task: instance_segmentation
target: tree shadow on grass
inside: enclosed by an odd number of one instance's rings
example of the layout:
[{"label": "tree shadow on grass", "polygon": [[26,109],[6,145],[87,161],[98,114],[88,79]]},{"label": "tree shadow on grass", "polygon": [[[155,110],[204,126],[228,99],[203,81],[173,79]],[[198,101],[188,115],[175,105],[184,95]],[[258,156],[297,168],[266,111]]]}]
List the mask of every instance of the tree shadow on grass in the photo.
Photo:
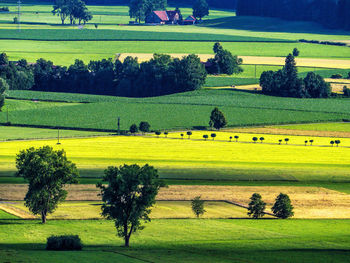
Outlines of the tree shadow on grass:
[{"label": "tree shadow on grass", "polygon": [[321,25],[313,22],[297,21],[293,21],[283,20],[276,18],[263,17],[241,16],[234,16],[222,18],[205,20],[200,26],[207,27],[227,29],[247,30],[252,31],[276,32],[295,33],[311,33],[339,35],[349,35],[350,31],[337,30],[333,30],[325,28]]}]

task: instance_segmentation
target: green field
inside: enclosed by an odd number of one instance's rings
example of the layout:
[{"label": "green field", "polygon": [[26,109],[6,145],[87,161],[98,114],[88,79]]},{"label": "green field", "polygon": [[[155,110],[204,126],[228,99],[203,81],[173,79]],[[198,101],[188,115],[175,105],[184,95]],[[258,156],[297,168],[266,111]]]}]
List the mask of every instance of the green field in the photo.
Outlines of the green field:
[{"label": "green field", "polygon": [[[7,53],[12,60],[24,58],[32,62],[42,57],[53,61],[57,64],[68,65],[73,63],[76,58],[86,61],[114,57],[116,53],[187,53],[212,54],[213,41],[229,41],[223,46],[235,54],[242,56],[261,56],[284,57],[296,46],[301,52],[299,56],[309,58],[350,59],[350,49],[346,47],[331,46],[302,43],[294,43],[300,39],[333,40],[350,40],[349,34],[345,31],[328,30],[311,23],[289,22],[268,18],[236,17],[234,11],[224,10],[211,10],[210,15],[206,17],[203,24],[196,26],[133,26],[123,25],[129,23],[128,6],[88,6],[95,18],[83,28],[83,31],[69,25],[61,26],[59,18],[51,14],[52,5],[38,5],[24,5],[22,9],[21,26],[22,30],[18,33],[17,26],[12,23],[15,14],[0,13],[0,44],[3,52]],[[183,16],[191,15],[191,8],[181,8]],[[16,11],[16,4],[9,11]],[[98,24],[99,28],[95,29],[93,24]],[[62,40],[60,41],[47,41],[49,40]]]},{"label": "green field", "polygon": [[[113,223],[103,220],[84,221],[76,220],[48,221],[47,225],[41,225],[38,221],[6,220],[0,220],[0,257],[2,261],[21,262],[71,262],[73,258],[75,262],[197,262],[253,262],[266,263],[272,262],[301,263],[312,263],[316,260],[321,263],[336,262],[347,262],[349,255],[350,243],[349,220],[207,220],[203,219],[195,220],[180,220],[154,220],[146,226],[145,230],[131,237],[131,248],[127,249],[120,247],[123,241],[116,237]],[[44,250],[46,238],[53,234],[79,234],[85,246],[82,252],[49,252]]]},{"label": "green field", "polygon": [[[0,112],[0,123],[7,123],[7,106],[9,110],[9,121],[13,124],[35,125],[59,127],[100,129],[116,129],[116,117],[121,116],[121,129],[128,130],[131,124],[147,120],[151,125],[152,130],[165,130],[195,128],[207,128],[211,111],[216,105],[224,112],[228,122],[228,126],[240,126],[263,125],[339,121],[350,118],[348,107],[349,99],[301,99],[273,97],[230,90],[201,90],[196,91],[152,98],[125,98],[76,94],[34,92],[28,91],[10,91],[8,96],[23,99],[51,100],[73,102],[75,103],[49,102],[41,102],[7,99],[3,112]],[[76,103],[78,102],[92,102],[90,103]]]},{"label": "green field", "polygon": [[[7,140],[11,140],[34,139],[39,139],[58,138],[58,129],[38,129],[34,128],[20,127],[0,126],[0,141]],[[62,138],[82,137],[97,136],[101,136],[106,135],[109,133],[95,132],[84,131],[70,130],[59,130],[59,137]]]},{"label": "green field", "polygon": [[321,123],[317,124],[304,124],[292,125],[276,126],[276,128],[278,128],[294,130],[321,131],[327,131],[346,132],[350,132],[350,123]]}]

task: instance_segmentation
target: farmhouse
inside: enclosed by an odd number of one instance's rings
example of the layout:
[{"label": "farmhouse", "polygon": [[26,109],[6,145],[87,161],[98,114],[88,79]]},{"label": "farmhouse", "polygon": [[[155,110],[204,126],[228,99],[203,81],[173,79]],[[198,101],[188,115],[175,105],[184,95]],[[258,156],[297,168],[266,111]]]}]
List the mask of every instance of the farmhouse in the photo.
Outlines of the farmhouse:
[{"label": "farmhouse", "polygon": [[186,25],[191,25],[196,23],[196,18],[193,16],[189,16],[181,22],[183,23],[181,24]]},{"label": "farmhouse", "polygon": [[180,15],[179,11],[175,10],[171,10],[173,11],[154,11],[149,15],[146,17],[145,21],[146,23],[157,24],[178,24],[178,23],[180,19]]}]

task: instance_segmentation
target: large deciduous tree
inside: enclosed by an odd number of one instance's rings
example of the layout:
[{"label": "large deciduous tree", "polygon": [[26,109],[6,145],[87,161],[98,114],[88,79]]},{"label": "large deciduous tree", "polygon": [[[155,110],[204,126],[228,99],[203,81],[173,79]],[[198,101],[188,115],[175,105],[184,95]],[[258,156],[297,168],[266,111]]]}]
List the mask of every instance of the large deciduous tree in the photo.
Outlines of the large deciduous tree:
[{"label": "large deciduous tree", "polygon": [[225,117],[223,113],[216,107],[212,110],[209,123],[210,127],[213,127],[218,130],[226,126],[227,122]]},{"label": "large deciduous tree", "polygon": [[253,217],[251,218],[257,219],[263,217],[265,213],[264,212],[264,211],[266,207],[266,203],[264,202],[263,201],[261,195],[257,193],[255,193],[251,196],[250,200],[251,200],[249,204],[248,211],[248,216]]},{"label": "large deciduous tree", "polygon": [[208,4],[206,0],[196,0],[193,5],[193,16],[202,20],[203,17],[209,15],[209,8]]},{"label": "large deciduous tree", "polygon": [[[118,167],[109,167],[105,172],[104,180],[96,186],[100,189],[103,203],[102,208],[102,215],[108,219],[114,221],[118,236],[123,238],[126,247],[129,247],[129,241],[132,234],[144,228],[142,221],[146,222],[151,220],[149,216],[157,194],[163,183],[159,178],[157,170],[151,166],[147,165],[141,167],[135,164],[133,165],[126,165]],[[104,181],[108,185],[102,185]]]},{"label": "large deciduous tree", "polygon": [[59,202],[65,200],[67,193],[64,187],[67,184],[77,183],[79,174],[75,164],[68,160],[64,150],[59,150],[55,151],[52,147],[46,146],[37,149],[33,148],[20,151],[16,158],[16,166],[18,170],[15,175],[23,177],[29,184],[28,191],[25,197],[25,204],[34,215],[41,215],[42,223],[46,223],[46,219],[48,214],[53,212],[57,207]]},{"label": "large deciduous tree", "polygon": [[291,201],[288,195],[286,194],[280,193],[277,197],[274,204],[272,208],[272,210],[275,216],[279,218],[286,219],[293,216],[294,215],[293,208]]}]

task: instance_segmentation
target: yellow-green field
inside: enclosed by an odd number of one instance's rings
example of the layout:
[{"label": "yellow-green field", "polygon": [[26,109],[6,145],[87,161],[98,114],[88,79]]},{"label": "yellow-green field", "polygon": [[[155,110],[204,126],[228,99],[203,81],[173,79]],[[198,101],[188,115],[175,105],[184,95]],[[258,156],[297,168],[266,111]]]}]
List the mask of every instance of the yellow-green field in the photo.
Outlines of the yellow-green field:
[{"label": "yellow-green field", "polygon": [[[58,209],[53,214],[49,215],[48,219],[102,219],[101,212],[101,203],[97,202],[83,202],[65,202],[59,205]],[[176,218],[195,218],[195,216],[191,209],[191,201],[158,201],[152,209],[151,218],[155,219]],[[224,202],[207,201],[209,202],[205,202],[205,208],[206,212],[201,218],[247,218],[247,210],[243,208]],[[23,202],[12,202],[8,204],[0,204],[0,208],[13,214],[13,211],[22,218],[28,219],[32,217]],[[22,213],[18,213],[18,211],[22,211]]]},{"label": "yellow-green field", "polygon": [[[56,145],[56,140],[20,141],[4,142],[0,143],[0,170],[2,175],[11,175],[15,170],[15,157],[18,152],[29,147],[37,147],[49,145],[56,149],[65,149],[69,159],[76,163],[81,172],[81,176],[89,176],[96,177],[101,176],[104,169],[108,166],[136,163],[141,164],[147,163],[156,167],[163,178],[182,179],[240,180],[263,180],[320,181],[335,181],[346,182],[350,181],[350,138],[343,138],[339,147],[330,147],[329,141],[335,139],[326,137],[316,137],[269,135],[222,132],[215,132],[217,136],[214,142],[210,137],[211,132],[204,132],[194,131],[190,141],[184,132],[184,139],[181,139],[180,133],[170,133],[166,139],[163,134],[159,139],[152,135],[147,137],[137,136],[120,136],[78,139],[63,139],[61,145]],[[264,143],[252,143],[252,137],[261,137],[265,138]],[[304,141],[314,139],[313,146],[304,146]],[[229,142],[229,137],[239,136],[239,142]],[[208,142],[203,140],[203,134],[209,134]],[[289,140],[288,145],[283,141],[287,136]],[[279,139],[283,140],[282,145],[277,144]]]}]

